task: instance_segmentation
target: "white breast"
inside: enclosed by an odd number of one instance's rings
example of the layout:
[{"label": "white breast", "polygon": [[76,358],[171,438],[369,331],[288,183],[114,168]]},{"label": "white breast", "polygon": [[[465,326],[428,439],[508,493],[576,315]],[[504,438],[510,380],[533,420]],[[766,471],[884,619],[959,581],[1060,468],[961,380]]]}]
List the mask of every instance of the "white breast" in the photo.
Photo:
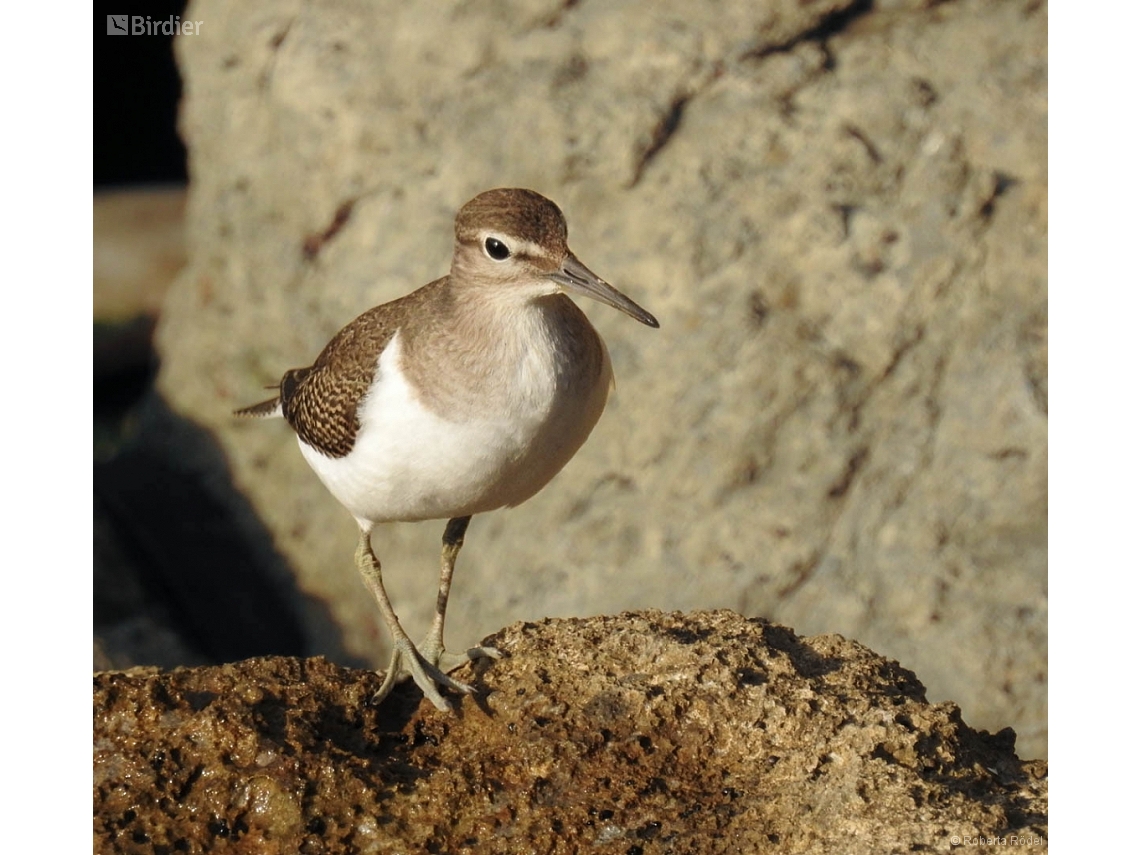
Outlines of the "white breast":
[{"label": "white breast", "polygon": [[376,522],[442,519],[483,512],[524,502],[550,481],[585,441],[603,410],[612,378],[608,355],[597,383],[573,389],[559,382],[550,348],[531,346],[516,367],[508,394],[486,395],[494,404],[464,412],[436,413],[423,404],[401,369],[401,345],[398,333],[381,354],[373,389],[361,403],[361,426],[352,453],[342,458],[329,458],[301,442],[301,452],[325,485],[367,530]]}]

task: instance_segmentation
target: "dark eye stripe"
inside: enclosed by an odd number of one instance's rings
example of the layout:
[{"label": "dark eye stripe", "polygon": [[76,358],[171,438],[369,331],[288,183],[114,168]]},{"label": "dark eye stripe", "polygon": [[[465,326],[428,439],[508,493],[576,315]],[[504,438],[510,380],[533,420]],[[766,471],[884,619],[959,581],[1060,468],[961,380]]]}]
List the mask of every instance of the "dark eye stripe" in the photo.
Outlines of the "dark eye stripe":
[{"label": "dark eye stripe", "polygon": [[484,248],[489,257],[497,261],[503,261],[510,257],[511,253],[509,249],[504,243],[493,237],[488,237],[484,242]]}]

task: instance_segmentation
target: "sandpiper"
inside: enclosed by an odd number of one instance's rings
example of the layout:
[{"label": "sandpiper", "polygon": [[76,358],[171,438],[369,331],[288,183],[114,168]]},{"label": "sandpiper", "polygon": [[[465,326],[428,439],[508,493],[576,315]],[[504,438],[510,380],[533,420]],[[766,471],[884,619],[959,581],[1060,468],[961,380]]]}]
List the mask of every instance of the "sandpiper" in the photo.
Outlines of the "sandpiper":
[{"label": "sandpiper", "polygon": [[[560,208],[540,194],[523,188],[485,191],[462,207],[457,216],[451,273],[403,297],[365,312],[334,336],[311,366],[285,372],[274,398],[236,412],[242,416],[283,416],[297,435],[302,454],[329,491],[356,519],[360,532],[355,562],[393,637],[392,657],[374,701],[380,702],[398,682],[410,676],[439,710],[451,709],[440,687],[471,694],[473,688],[446,673],[471,658],[499,656],[493,648],[470,648],[464,656],[444,653],[443,630],[454,565],[472,515],[525,502],[547,484],[580,448],[599,419],[614,381],[605,343],[567,293],[597,299],[656,329],[656,318],[585,267],[567,247],[567,225]],[[416,647],[403,629],[385,591],[370,534],[378,522],[446,519],[435,617],[425,641]]]}]

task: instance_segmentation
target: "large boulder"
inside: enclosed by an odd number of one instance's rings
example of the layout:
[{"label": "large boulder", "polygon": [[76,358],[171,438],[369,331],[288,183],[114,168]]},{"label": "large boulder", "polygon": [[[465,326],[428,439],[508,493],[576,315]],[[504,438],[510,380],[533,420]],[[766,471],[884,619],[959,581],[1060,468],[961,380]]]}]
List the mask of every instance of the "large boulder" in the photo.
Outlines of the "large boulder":
[{"label": "large boulder", "polygon": [[[454,648],[510,621],[644,608],[731,608],[817,633],[842,632],[919,672],[935,698],[957,700],[970,724],[994,730],[1013,724],[1026,757],[1046,753],[1047,308],[1046,303],[1046,6],[1026,0],[874,3],[861,0],[571,3],[543,0],[490,3],[328,0],[234,3],[200,0],[183,17],[203,21],[199,35],[175,40],[186,86],[181,122],[190,153],[189,264],[167,300],[158,334],[161,392],[174,410],[210,431],[307,596],[328,606],[348,651],[380,665],[386,644],[380,616],[353,570],[354,523],[306,467],[285,424],[236,422],[229,411],[260,399],[287,368],[308,364],[336,331],[361,311],[407,292],[448,271],[453,213],[479,190],[526,185],[558,201],[569,218],[571,246],[588,265],[658,315],[662,329],[654,332],[601,305],[583,305],[610,346],[618,388],[594,435],[554,483],[523,507],[475,518],[459,561],[447,635]],[[382,526],[373,537],[401,617],[417,638],[432,610],[442,523]]]}]

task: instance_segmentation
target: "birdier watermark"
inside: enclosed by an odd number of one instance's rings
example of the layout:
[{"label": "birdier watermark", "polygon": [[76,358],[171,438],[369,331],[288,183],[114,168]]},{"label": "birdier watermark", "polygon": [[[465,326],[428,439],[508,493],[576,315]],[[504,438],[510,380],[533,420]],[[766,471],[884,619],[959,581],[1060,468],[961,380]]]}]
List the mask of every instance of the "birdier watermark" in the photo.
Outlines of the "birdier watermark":
[{"label": "birdier watermark", "polygon": [[1044,847],[1047,842],[1044,838],[1034,835],[1013,835],[995,836],[973,835],[951,835],[949,841],[952,847]]},{"label": "birdier watermark", "polygon": [[107,35],[159,35],[170,36],[179,35],[188,36],[201,34],[200,28],[204,21],[182,21],[179,16],[170,16],[166,19],[153,19],[149,16],[107,15]]}]

